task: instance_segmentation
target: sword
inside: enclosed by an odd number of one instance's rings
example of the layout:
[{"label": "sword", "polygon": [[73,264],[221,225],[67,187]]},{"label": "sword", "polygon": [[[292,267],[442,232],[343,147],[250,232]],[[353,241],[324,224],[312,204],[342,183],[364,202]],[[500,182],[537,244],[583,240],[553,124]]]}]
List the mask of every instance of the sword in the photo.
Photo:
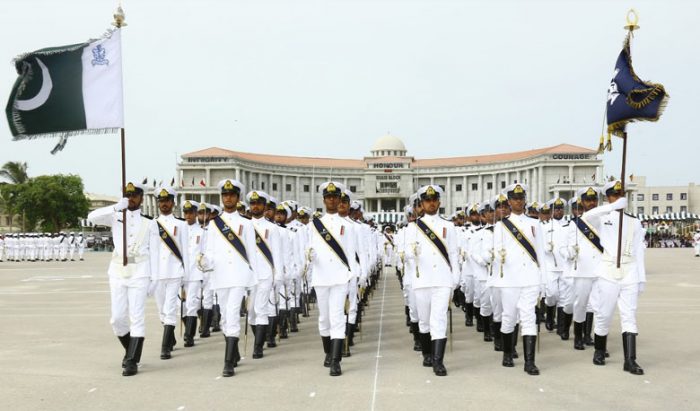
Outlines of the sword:
[{"label": "sword", "polygon": [[448,303],[449,325],[449,334],[450,352],[454,351],[453,350],[453,335],[452,337],[453,329],[452,310]]},{"label": "sword", "polygon": [[244,356],[247,355],[247,351],[248,331],[248,317],[250,298],[250,291],[246,289],[246,295],[244,296],[245,318],[245,322],[244,343]]},{"label": "sword", "polygon": [[186,295],[185,290],[183,285],[181,288],[180,298],[181,304],[181,311],[180,332],[180,336],[182,339],[183,333],[183,324],[185,320],[184,316],[185,312],[185,308],[184,306],[186,299]]},{"label": "sword", "polygon": [[[541,342],[540,334],[541,322],[538,321],[537,324],[537,351],[539,354],[540,350],[540,340]],[[540,310],[542,310],[542,299],[538,297]]]}]

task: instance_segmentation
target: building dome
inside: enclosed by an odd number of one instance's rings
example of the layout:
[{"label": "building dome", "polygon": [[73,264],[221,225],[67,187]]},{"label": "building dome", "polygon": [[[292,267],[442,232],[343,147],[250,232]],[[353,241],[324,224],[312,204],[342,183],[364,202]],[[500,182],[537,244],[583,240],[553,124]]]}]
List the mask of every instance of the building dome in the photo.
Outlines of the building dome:
[{"label": "building dome", "polygon": [[383,156],[405,156],[407,151],[403,142],[397,137],[388,134],[381,137],[376,141],[372,147],[371,151],[372,155],[376,157]]}]

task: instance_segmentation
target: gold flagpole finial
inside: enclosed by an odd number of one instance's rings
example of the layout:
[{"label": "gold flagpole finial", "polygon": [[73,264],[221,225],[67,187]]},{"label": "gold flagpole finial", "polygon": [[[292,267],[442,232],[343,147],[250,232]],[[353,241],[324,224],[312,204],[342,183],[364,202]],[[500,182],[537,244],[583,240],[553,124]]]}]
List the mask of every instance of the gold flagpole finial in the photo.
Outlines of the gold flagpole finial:
[{"label": "gold flagpole finial", "polygon": [[641,27],[637,24],[639,19],[637,12],[633,9],[630,9],[627,13],[626,17],[626,21],[627,23],[624,27],[625,29],[630,31],[631,32],[640,28]]},{"label": "gold flagpole finial", "polygon": [[112,25],[118,28],[120,28],[128,25],[125,21],[125,14],[120,4],[117,9],[113,15],[114,19],[114,21]]}]

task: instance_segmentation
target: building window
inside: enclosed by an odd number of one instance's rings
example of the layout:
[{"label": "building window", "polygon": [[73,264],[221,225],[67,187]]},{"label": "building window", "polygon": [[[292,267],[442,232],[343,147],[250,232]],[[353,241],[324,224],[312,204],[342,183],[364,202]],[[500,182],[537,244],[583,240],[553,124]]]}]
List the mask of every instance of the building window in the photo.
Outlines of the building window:
[{"label": "building window", "polygon": [[352,193],[355,193],[357,191],[357,187],[353,185],[351,185],[350,188],[349,188]]},{"label": "building window", "polygon": [[637,194],[637,201],[644,201],[644,196],[645,198],[644,194]]},{"label": "building window", "polygon": [[652,206],[652,214],[658,214],[659,212],[659,208],[658,206],[654,206],[653,208]]},{"label": "building window", "polygon": [[265,190],[265,182],[261,182],[261,190]]},{"label": "building window", "polygon": [[487,190],[491,190],[493,187],[493,183],[491,182],[487,182]]},{"label": "building window", "polygon": [[687,200],[687,193],[680,193],[680,199],[683,200]]},{"label": "building window", "polygon": [[501,183],[501,189],[505,189],[506,185],[506,183],[507,182],[503,181]]},{"label": "building window", "polygon": [[673,207],[671,206],[667,206],[666,209],[666,213],[672,213],[673,211]]},{"label": "building window", "polygon": [[680,208],[680,212],[687,212],[687,206],[681,206]]},{"label": "building window", "polygon": [[440,207],[439,210],[439,214],[443,214],[445,213],[445,209],[444,207]]},{"label": "building window", "polygon": [[457,192],[461,192],[462,190],[462,184],[457,184],[455,188],[456,193]]},{"label": "building window", "polygon": [[673,194],[671,193],[667,193],[666,196],[666,200],[670,201],[673,200]]},{"label": "building window", "polygon": [[471,190],[473,191],[477,191],[478,189],[478,183],[472,183],[471,186]]},{"label": "building window", "polygon": [[644,207],[637,207],[637,214],[644,214]]},{"label": "building window", "polygon": [[659,195],[657,194],[652,194],[652,200],[654,201],[658,201],[659,199]]},{"label": "building window", "polygon": [[278,189],[277,183],[272,183],[272,189],[273,191],[277,191]]},{"label": "building window", "polygon": [[255,190],[256,188],[256,183],[257,182],[253,181],[251,183],[251,189]]},{"label": "building window", "polygon": [[308,184],[304,184],[306,185],[303,185],[303,192],[309,192],[310,190],[310,186]]},{"label": "building window", "polygon": [[285,187],[285,191],[290,192],[292,191],[292,184],[286,184]]},{"label": "building window", "polygon": [[464,208],[461,207],[458,207],[457,206],[456,211],[460,211]]}]

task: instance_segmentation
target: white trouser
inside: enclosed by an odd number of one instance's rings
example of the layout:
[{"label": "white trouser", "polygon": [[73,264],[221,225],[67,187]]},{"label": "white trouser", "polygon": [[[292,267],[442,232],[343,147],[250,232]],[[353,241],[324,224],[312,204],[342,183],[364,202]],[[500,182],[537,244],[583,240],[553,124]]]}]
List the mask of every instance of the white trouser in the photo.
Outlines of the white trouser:
[{"label": "white trouser", "polygon": [[694,249],[695,247],[695,256],[700,256],[700,243],[696,243],[698,244],[695,244]]},{"label": "white trouser", "polygon": [[84,252],[85,248],[83,247],[79,247],[78,250],[78,255],[81,260],[84,258]]},{"label": "white trouser", "polygon": [[72,260],[74,259],[75,249],[74,247],[70,247],[69,250],[69,256],[70,260]]},{"label": "white trouser", "polygon": [[[481,316],[486,317],[493,315],[493,309],[491,303],[491,291],[492,289],[486,286],[486,280],[482,281],[478,280],[476,282],[475,292],[478,292],[478,300],[480,303],[480,312]],[[477,299],[475,296],[475,302]]]},{"label": "white trouser", "polygon": [[478,300],[478,292],[476,289],[478,281],[472,276],[466,276],[465,279],[464,286],[462,290],[465,296],[466,303],[474,303],[474,305],[478,307],[480,303]]},{"label": "white trouser", "polygon": [[246,292],[246,287],[229,287],[229,288],[216,289],[221,310],[221,327],[225,337],[239,337],[241,332],[240,319],[240,312],[242,300]]},{"label": "white trouser", "polygon": [[186,309],[185,316],[197,316],[197,312],[201,306],[201,281],[197,280],[192,281],[188,281],[184,282],[184,286],[186,291],[186,300],[185,307]]},{"label": "white trouser", "polygon": [[600,277],[594,284],[591,296],[591,302],[595,315],[595,326],[594,331],[596,335],[603,336],[608,335],[616,303],[618,307],[620,316],[622,333],[628,332],[636,334],[638,332],[636,316],[639,292],[639,287],[638,283],[622,285],[618,283]]},{"label": "white trouser", "polygon": [[211,284],[209,280],[205,278],[204,282],[203,280],[202,305],[203,309],[212,310],[215,300],[215,291],[211,288]]},{"label": "white trouser", "polygon": [[449,287],[429,287],[425,288],[419,288],[415,290],[416,301],[419,323],[419,330],[422,334],[430,332],[432,340],[442,339],[446,338],[447,324],[447,311],[451,299],[452,289]]},{"label": "white trouser", "polygon": [[169,278],[167,279],[160,279],[156,281],[155,297],[161,323],[164,325],[176,325],[177,321],[178,305],[179,301],[178,296],[181,282],[181,278]]},{"label": "white trouser", "polygon": [[270,312],[268,313],[268,317],[277,317],[277,310],[282,309],[281,305],[281,299],[278,292],[279,285],[272,284],[271,288],[270,288],[268,297]]},{"label": "white trouser", "polygon": [[272,286],[272,278],[259,280],[258,284],[252,289],[250,295],[251,301],[249,306],[253,308],[248,311],[248,322],[252,325],[268,325],[269,321],[268,317],[270,312],[269,303],[270,290]]},{"label": "white trouser", "polygon": [[573,321],[576,322],[581,323],[585,322],[587,310],[589,306],[589,300],[592,288],[595,278],[591,277],[574,277],[572,291],[569,295],[569,297],[564,306],[564,311],[568,313],[573,313]]},{"label": "white trouser", "polygon": [[60,258],[62,260],[66,260],[67,255],[67,251],[66,247],[63,246],[59,248]]},{"label": "white trouser", "polygon": [[409,285],[404,285],[406,292],[409,310],[409,315],[410,321],[415,323],[419,322],[418,312],[416,302],[415,290]]},{"label": "white trouser", "polygon": [[535,307],[538,301],[540,286],[530,286],[528,287],[506,287],[500,288],[502,305],[502,322],[501,329],[502,333],[509,333],[513,332],[519,318],[521,335],[526,336],[533,336],[537,335]]},{"label": "white trouser", "polygon": [[348,293],[349,305],[348,322],[351,324],[355,324],[357,315],[358,303],[358,290],[357,285],[358,279],[354,277],[348,282]]},{"label": "white trouser", "polygon": [[493,322],[502,322],[502,315],[503,309],[502,305],[500,288],[494,287],[488,287],[490,290],[490,300],[492,308],[493,318]]},{"label": "white trouser", "polygon": [[124,279],[113,275],[109,279],[111,302],[111,317],[110,321],[115,335],[120,336],[130,333],[130,337],[145,337],[145,305],[148,289],[149,277]]},{"label": "white trouser", "polygon": [[561,280],[563,276],[561,271],[547,270],[545,276],[546,276],[545,291],[545,304],[550,307],[557,305],[561,298]]},{"label": "white trouser", "polygon": [[557,302],[557,307],[562,307],[565,313],[569,314],[573,314],[573,303],[567,308],[567,304],[569,301],[573,301],[574,285],[574,279],[571,277],[567,277],[563,276],[559,278],[559,298]]},{"label": "white trouser", "polygon": [[318,286],[314,287],[316,291],[318,311],[319,311],[319,332],[322,337],[330,336],[333,339],[341,339],[345,338],[345,324],[344,305],[348,286],[344,284],[343,285],[327,286]]},{"label": "white trouser", "polygon": [[298,288],[299,281],[294,281],[290,280],[286,282],[287,292],[287,297],[288,299],[287,306],[285,306],[285,309],[292,309],[298,307],[297,302],[300,295]]}]

